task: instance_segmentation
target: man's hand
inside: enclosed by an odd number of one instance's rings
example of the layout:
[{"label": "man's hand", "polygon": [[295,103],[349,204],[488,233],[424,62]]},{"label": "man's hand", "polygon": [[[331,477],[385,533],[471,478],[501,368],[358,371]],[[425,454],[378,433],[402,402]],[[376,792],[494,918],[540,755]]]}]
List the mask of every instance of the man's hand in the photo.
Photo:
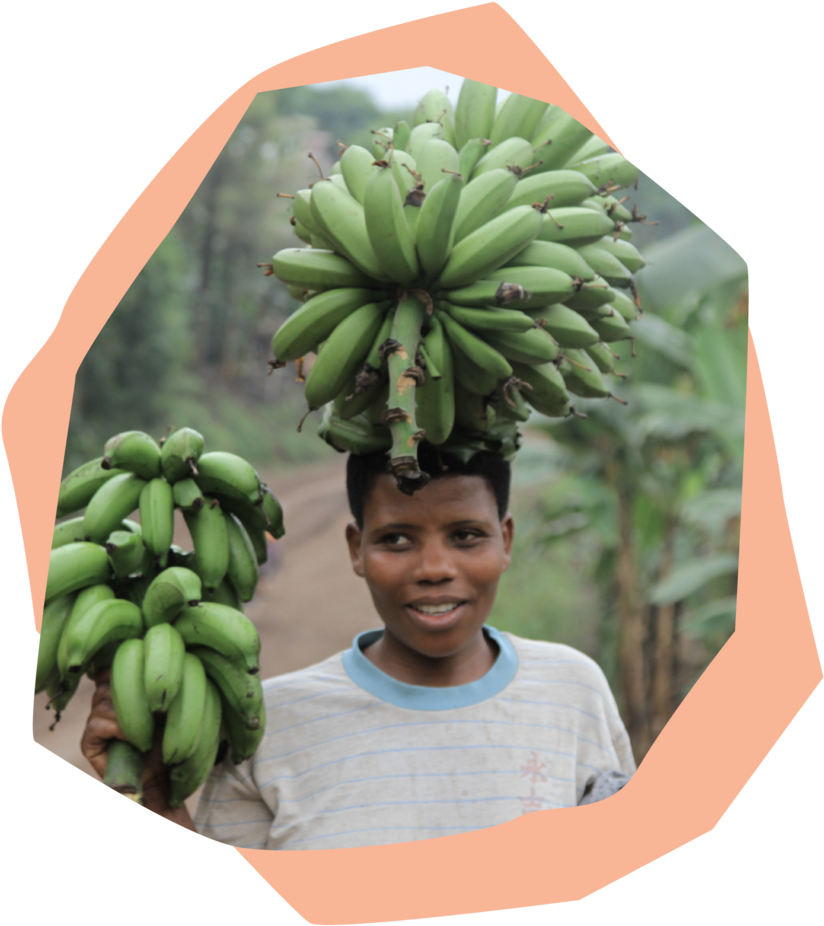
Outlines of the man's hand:
[{"label": "man's hand", "polygon": [[[101,778],[105,776],[108,743],[113,738],[125,740],[116,718],[110,689],[110,668],[98,670],[95,676],[96,689],[92,699],[92,709],[81,740],[81,751]],[[168,804],[168,775],[162,759],[162,730],[158,730],[152,750],[144,755],[143,794],[145,804],[152,811],[194,831],[195,827],[186,808],[171,808]]]}]

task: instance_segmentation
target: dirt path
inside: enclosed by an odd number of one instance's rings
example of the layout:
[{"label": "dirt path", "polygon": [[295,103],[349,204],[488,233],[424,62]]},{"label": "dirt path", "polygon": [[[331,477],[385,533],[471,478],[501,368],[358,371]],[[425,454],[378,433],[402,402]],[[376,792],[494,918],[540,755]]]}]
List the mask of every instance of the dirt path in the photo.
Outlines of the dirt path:
[{"label": "dirt path", "polygon": [[[246,615],[256,624],[262,640],[261,671],[263,679],[307,666],[348,647],[356,633],[380,625],[364,582],[352,573],[344,540],[344,527],[350,519],[346,498],[344,477],[345,456],[283,476],[270,472],[261,473],[283,505],[287,534],[280,542],[270,542],[270,560],[263,568],[255,599],[246,606]],[[35,696],[34,708],[34,740],[89,774],[94,774],[78,748],[94,688],[93,683],[84,677],[76,694],[54,731],[48,730],[54,715],[45,709],[46,693]],[[176,530],[175,542],[188,549],[191,544],[181,518]],[[193,808],[197,794],[186,804]]]}]

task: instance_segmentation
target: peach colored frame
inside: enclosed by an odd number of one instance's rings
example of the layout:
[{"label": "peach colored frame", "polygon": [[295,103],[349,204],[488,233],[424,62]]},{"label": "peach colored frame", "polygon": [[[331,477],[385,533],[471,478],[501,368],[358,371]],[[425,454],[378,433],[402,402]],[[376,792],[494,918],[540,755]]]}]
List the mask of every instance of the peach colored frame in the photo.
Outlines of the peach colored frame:
[{"label": "peach colored frame", "polygon": [[[585,807],[531,813],[503,825],[458,836],[372,848],[305,851],[237,850],[310,923],[347,924],[458,914],[574,900],[597,889],[712,829],[822,677],[788,528],[769,416],[757,359],[750,338],[747,395],[744,493],[736,631],[662,732],[629,785],[607,802]],[[87,350],[128,287],[176,221],[257,92],[377,72],[361,62],[386,61],[380,50],[391,46],[394,69],[430,66],[556,103],[606,139],[602,129],[550,63],[511,18],[494,2],[378,31],[310,52],[267,70],[238,90],[199,128],[162,169],[102,245],[70,295],[55,331],[15,383],[3,412],[2,429],[20,513],[38,630],[46,579],[52,526],[75,373]],[[38,421],[38,433],[55,435],[50,445],[28,441],[31,420]]]}]

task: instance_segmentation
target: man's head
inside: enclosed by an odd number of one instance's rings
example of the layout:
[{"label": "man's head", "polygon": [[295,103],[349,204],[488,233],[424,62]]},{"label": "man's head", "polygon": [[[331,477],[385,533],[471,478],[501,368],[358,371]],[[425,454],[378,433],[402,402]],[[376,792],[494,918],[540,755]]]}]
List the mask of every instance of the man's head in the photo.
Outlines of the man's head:
[{"label": "man's head", "polygon": [[492,608],[501,574],[509,565],[513,531],[512,517],[506,513],[509,488],[509,465],[492,453],[478,454],[467,464],[445,454],[441,458],[425,445],[419,450],[419,463],[432,477],[428,485],[410,497],[399,491],[395,479],[385,472],[385,453],[349,458],[346,480],[354,521],[347,526],[347,538],[354,571],[366,580],[376,608],[393,640],[411,654],[431,658],[458,656],[479,643],[480,632]]},{"label": "man's head", "polygon": [[[432,479],[460,475],[482,477],[494,498],[500,520],[504,519],[508,509],[511,477],[510,464],[499,455],[488,451],[479,452],[466,463],[449,454],[441,454],[424,441],[419,447],[418,458],[421,469],[428,473]],[[363,508],[379,476],[386,474],[387,455],[381,451],[361,456],[350,454],[347,463],[347,491],[350,510],[359,527],[363,528]]]}]

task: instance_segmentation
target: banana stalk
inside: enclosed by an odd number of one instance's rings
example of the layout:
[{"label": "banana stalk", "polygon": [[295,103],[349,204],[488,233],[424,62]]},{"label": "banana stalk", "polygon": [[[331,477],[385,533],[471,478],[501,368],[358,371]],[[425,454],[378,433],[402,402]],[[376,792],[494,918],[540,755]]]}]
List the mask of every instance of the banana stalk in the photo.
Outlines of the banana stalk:
[{"label": "banana stalk", "polygon": [[389,395],[388,406],[383,416],[383,423],[390,428],[393,443],[390,453],[389,470],[395,477],[400,491],[410,496],[429,482],[429,475],[419,469],[417,458],[417,445],[425,434],[417,428],[415,413],[416,409],[415,392],[416,386],[423,383],[423,373],[415,362],[421,337],[421,328],[429,305],[412,292],[407,292],[398,305],[392,329],[392,352],[388,355]]}]

